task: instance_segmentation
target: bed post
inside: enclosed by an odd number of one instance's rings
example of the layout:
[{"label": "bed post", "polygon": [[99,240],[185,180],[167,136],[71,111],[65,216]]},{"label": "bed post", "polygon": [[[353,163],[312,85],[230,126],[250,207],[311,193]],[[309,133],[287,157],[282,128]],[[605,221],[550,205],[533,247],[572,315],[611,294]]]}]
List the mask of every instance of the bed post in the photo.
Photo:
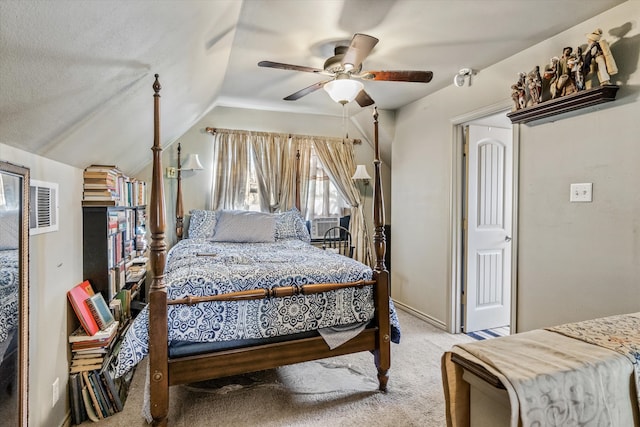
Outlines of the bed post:
[{"label": "bed post", "polygon": [[374,278],[377,282],[375,296],[376,300],[378,327],[377,348],[375,356],[378,370],[379,390],[386,391],[388,376],[388,371],[390,367],[390,315],[389,300],[390,296],[389,275],[385,265],[386,239],[384,230],[385,220],[384,203],[382,187],[381,168],[378,128],[378,114],[377,107],[374,107],[373,117],[374,121],[374,190],[373,212],[374,232],[373,240],[376,257],[376,263],[374,269]]},{"label": "bed post", "polygon": [[152,278],[149,295],[149,352],[150,410],[155,426],[166,426],[167,421],[169,393],[168,389],[167,302],[166,286],[164,280],[164,270],[166,254],[165,233],[166,226],[164,189],[162,171],[159,116],[160,112],[160,93],[161,86],[156,73],[153,86],[154,92],[154,127],[152,184],[151,190],[149,211],[151,237],[150,252],[150,265]]},{"label": "bed post", "polygon": [[176,207],[176,223],[175,228],[177,239],[181,240],[183,236],[183,218],[184,218],[182,197],[181,170],[181,145],[182,144],[178,143],[177,154],[177,184]]},{"label": "bed post", "polygon": [[302,213],[301,206],[301,181],[300,172],[301,154],[298,148],[296,155],[296,159],[295,166],[296,164],[295,181],[295,206],[298,211]]}]

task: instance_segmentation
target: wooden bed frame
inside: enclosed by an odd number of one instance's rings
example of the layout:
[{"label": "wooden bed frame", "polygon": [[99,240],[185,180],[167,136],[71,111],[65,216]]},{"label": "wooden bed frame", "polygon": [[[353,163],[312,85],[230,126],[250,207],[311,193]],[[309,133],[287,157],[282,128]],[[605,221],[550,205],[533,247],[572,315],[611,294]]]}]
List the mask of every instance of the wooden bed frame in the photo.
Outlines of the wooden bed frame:
[{"label": "wooden bed frame", "polygon": [[[374,108],[374,198],[373,217],[375,230],[373,240],[376,258],[372,281],[346,284],[324,284],[284,287],[273,290],[226,294],[215,298],[225,300],[254,299],[323,292],[342,287],[373,285],[376,310],[374,323],[354,338],[331,351],[321,336],[314,337],[171,359],[168,355],[167,305],[175,302],[168,302],[164,270],[167,249],[165,241],[165,230],[166,226],[164,189],[162,171],[160,136],[160,84],[156,73],[154,85],[154,118],[153,167],[149,208],[149,229],[151,233],[150,255],[151,283],[149,295],[149,354],[150,410],[154,425],[167,426],[169,402],[169,386],[275,368],[280,366],[364,351],[373,351],[378,374],[379,390],[386,391],[390,361],[390,340],[389,275],[385,265],[386,240],[384,230],[384,212],[378,140],[378,113]],[[178,303],[196,303],[197,301],[187,299]]]}]

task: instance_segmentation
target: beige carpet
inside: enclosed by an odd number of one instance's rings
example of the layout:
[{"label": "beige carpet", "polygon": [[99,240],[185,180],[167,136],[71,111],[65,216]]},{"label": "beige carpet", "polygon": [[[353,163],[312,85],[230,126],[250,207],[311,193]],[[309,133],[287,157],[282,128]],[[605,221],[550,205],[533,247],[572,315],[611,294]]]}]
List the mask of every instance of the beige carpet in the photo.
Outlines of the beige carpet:
[{"label": "beige carpet", "polygon": [[[289,366],[247,375],[170,388],[169,426],[185,427],[218,426],[254,426],[269,427],[292,426],[404,426],[441,427],[445,425],[443,396],[440,369],[440,356],[454,344],[474,340],[464,335],[450,335],[403,311],[398,311],[402,332],[401,345],[392,344],[392,363],[387,393],[378,393],[375,367],[371,353],[363,353]],[[146,425],[141,415],[142,395],[146,366],[140,365],[137,370],[123,411],[99,423],[100,427],[115,426],[137,427]],[[82,426],[94,424],[88,420]]]}]

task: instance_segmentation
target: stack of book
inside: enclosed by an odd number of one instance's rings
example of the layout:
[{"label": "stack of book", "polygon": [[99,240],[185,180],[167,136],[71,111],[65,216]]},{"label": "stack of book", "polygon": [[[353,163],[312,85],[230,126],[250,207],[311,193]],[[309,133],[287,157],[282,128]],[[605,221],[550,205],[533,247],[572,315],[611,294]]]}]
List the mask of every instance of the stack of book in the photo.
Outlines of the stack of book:
[{"label": "stack of book", "polygon": [[115,165],[92,165],[84,169],[83,177],[84,179],[83,205],[120,206],[120,192],[121,182],[123,175]]},{"label": "stack of book", "polygon": [[[113,359],[117,353],[116,349],[121,343],[121,339],[113,338],[118,335],[115,331],[104,343],[96,344],[96,347],[81,348],[77,350],[71,350],[74,352],[69,380],[70,402],[73,423],[77,425],[88,419],[95,421],[108,417],[122,410],[127,394],[132,375],[126,378],[115,378],[112,369]],[[85,343],[85,341],[76,341],[82,338],[82,332],[74,333],[70,339],[72,343],[72,349],[79,343]],[[118,330],[117,321],[111,327],[114,331]],[[108,342],[106,347],[101,346]]]},{"label": "stack of book", "polygon": [[114,165],[101,165],[95,164],[86,167],[83,173],[84,182],[83,201],[83,206],[141,206],[145,204],[146,198],[146,182],[131,178],[125,175]]},{"label": "stack of book", "polygon": [[112,372],[112,364],[119,348],[124,331],[129,324],[123,327],[124,323],[116,319],[100,293],[95,293],[89,282],[85,281],[68,291],[68,298],[81,324],[68,338],[72,355],[70,367],[70,389],[71,410],[74,424],[79,424],[88,419],[98,421],[122,410],[128,387],[123,387],[121,379],[114,379]]},{"label": "stack of book", "polygon": [[70,373],[80,372],[90,370],[103,368],[106,360],[105,356],[112,346],[118,331],[119,322],[114,321],[105,329],[100,331],[93,335],[88,335],[81,326],[73,332],[69,337],[72,354]]}]

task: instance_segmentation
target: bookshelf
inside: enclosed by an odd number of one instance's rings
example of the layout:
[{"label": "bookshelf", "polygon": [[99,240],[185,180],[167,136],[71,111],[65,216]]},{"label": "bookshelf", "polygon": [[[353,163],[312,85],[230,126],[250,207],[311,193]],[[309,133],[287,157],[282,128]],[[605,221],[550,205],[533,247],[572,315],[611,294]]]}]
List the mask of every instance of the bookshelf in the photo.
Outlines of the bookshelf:
[{"label": "bookshelf", "polygon": [[96,292],[101,292],[108,304],[121,289],[130,289],[132,293],[132,299],[144,303],[145,299],[146,257],[146,249],[143,245],[145,232],[144,219],[146,212],[144,206],[131,207],[89,206],[83,206],[83,277],[90,282]]},{"label": "bookshelf", "polygon": [[115,322],[92,335],[88,335],[82,326],[70,334],[69,341],[72,357],[70,363],[69,391],[74,425],[87,420],[98,421],[120,411],[126,399],[133,374],[133,370],[123,378],[114,379],[111,373],[111,366],[133,317],[146,305],[146,273],[148,260],[145,236],[146,232],[146,186],[144,182],[126,177],[114,165],[91,165],[85,169],[82,206],[83,218],[83,280],[90,285],[90,291],[102,296],[96,300],[104,299],[100,316],[107,317],[110,310]]}]

